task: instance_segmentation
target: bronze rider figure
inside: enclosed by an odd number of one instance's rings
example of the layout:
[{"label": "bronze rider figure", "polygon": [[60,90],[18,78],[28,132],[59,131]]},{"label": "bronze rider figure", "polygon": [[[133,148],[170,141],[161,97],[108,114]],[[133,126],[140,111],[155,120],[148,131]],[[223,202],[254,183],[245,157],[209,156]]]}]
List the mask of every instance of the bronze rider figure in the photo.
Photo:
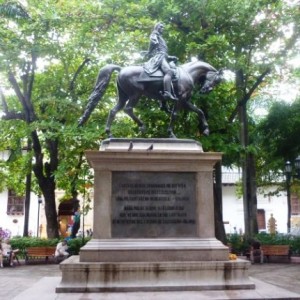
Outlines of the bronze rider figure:
[{"label": "bronze rider figure", "polygon": [[159,69],[164,73],[163,83],[164,87],[164,91],[163,91],[162,95],[165,99],[178,100],[172,93],[171,82],[173,74],[173,71],[168,61],[177,61],[177,57],[168,55],[168,48],[166,43],[162,36],[163,31],[165,26],[161,23],[157,23],[154,28],[150,36],[150,40],[149,49],[147,55],[150,59],[144,65],[144,69],[146,73],[150,75]]}]

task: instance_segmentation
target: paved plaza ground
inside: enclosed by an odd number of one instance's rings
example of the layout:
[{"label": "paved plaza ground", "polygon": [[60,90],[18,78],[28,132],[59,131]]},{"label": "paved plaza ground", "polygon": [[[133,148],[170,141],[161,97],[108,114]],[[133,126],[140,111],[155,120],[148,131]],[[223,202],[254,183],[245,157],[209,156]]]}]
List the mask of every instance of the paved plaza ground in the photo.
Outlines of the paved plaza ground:
[{"label": "paved plaza ground", "polygon": [[[38,299],[42,300],[67,299],[79,299],[83,300],[94,299],[106,299],[104,300],[117,299],[170,299],[178,300],[182,299],[187,300],[193,299],[252,299],[251,292],[247,297],[241,298],[240,292],[229,291],[209,293],[210,292],[189,292],[191,298],[181,297],[179,292],[169,292],[168,298],[164,292],[154,296],[153,293],[133,293],[131,298],[129,294],[123,293],[118,293],[112,296],[97,294],[72,294],[68,295],[64,294],[55,294],[55,286],[60,282],[61,274],[58,264],[39,264],[25,265],[22,261],[21,264],[14,267],[5,267],[0,269],[0,299],[31,300]],[[300,299],[300,261],[295,260],[290,263],[275,263],[255,264],[250,267],[249,274],[251,279],[257,286],[257,293],[262,295],[260,299]],[[273,294],[277,294],[277,298]]]}]

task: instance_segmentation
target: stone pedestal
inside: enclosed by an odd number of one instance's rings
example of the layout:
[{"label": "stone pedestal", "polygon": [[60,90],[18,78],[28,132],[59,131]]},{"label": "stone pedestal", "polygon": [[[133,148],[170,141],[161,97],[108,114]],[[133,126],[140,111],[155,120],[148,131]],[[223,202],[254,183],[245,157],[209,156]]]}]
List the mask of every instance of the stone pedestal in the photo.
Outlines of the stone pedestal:
[{"label": "stone pedestal", "polygon": [[255,286],[248,279],[249,261],[228,261],[228,248],[215,238],[213,188],[213,165],[221,159],[221,153],[204,153],[200,144],[191,140],[153,139],[111,139],[103,142],[99,151],[87,151],[86,156],[95,173],[93,239],[82,248],[79,256],[73,256],[61,264],[62,280],[56,292],[99,292],[169,290],[251,289]]}]

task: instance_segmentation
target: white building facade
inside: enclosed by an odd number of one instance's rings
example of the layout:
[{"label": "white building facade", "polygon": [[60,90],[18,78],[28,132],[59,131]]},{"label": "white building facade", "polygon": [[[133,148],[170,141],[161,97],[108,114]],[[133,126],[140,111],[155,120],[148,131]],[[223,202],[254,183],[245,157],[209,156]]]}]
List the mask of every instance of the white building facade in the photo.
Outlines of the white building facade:
[{"label": "white building facade", "polygon": [[[238,187],[238,183],[241,179],[241,174],[237,171],[232,171],[224,170],[223,175],[223,219],[226,233],[244,233],[244,223],[243,200],[237,193]],[[265,232],[269,232],[268,227],[268,221],[272,215],[276,220],[277,228],[277,232],[282,233],[287,233],[287,196],[284,191],[277,195],[272,195],[276,188],[276,186],[262,190],[258,188],[257,196],[258,220],[259,230]],[[11,231],[12,236],[22,236],[24,227],[24,204],[25,198],[15,196],[9,191],[2,191],[0,194],[0,227]],[[46,224],[44,198],[40,204],[37,195],[31,193],[29,220],[29,225],[28,230],[31,236],[47,237],[46,232]],[[292,216],[291,220],[292,232],[300,234],[300,207],[298,199],[292,197],[294,204],[292,207]],[[92,210],[86,215],[81,217],[81,230],[92,229],[93,219],[93,212]],[[58,191],[57,199],[61,198],[63,194]],[[80,207],[82,208],[84,204],[82,199],[80,199]]]},{"label": "white building facade", "polygon": [[[277,186],[268,186],[270,187],[258,188],[257,191],[257,215],[258,227],[260,232],[269,232],[268,222],[271,217],[275,218],[276,222],[276,231],[279,233],[287,233],[287,221],[288,217],[287,206],[287,193],[284,191],[276,194]],[[238,183],[241,182],[241,173],[236,170],[232,171],[224,169],[222,177],[223,187],[222,191],[223,193],[223,219],[226,233],[244,233],[244,219],[243,200],[241,196],[237,191],[240,189]],[[292,204],[291,225],[291,233],[296,234],[300,234],[299,227],[300,229],[300,210],[299,199],[294,195],[292,195],[291,200]]]}]

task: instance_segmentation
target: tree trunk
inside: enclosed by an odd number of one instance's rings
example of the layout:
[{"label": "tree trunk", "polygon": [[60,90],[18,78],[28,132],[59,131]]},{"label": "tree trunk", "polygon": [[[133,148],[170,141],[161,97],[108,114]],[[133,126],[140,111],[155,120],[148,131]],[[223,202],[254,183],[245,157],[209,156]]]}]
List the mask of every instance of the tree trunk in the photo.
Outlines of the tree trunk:
[{"label": "tree trunk", "polygon": [[240,153],[240,160],[242,171],[242,181],[243,199],[244,221],[244,231],[246,236],[248,236],[250,232],[249,222],[250,218],[249,214],[248,191],[248,183],[247,185],[248,178],[247,165],[246,152],[246,148],[248,144],[248,137],[247,118],[247,114],[246,103],[243,103],[240,101],[244,96],[243,88],[244,84],[244,75],[243,70],[238,70],[236,73],[236,78],[237,98],[239,102],[238,109],[238,115],[240,127],[240,142],[242,150],[242,153]]},{"label": "tree trunk", "polygon": [[[240,125],[240,140],[243,151],[240,155],[242,171],[243,202],[244,214],[244,229],[246,237],[250,237],[258,232],[257,221],[257,215],[256,217],[257,209],[256,184],[256,175],[254,155],[250,153],[248,153],[247,148],[249,144],[248,120],[247,109],[247,101],[240,101],[240,104],[238,108],[238,113]],[[236,74],[236,78],[237,94],[238,99],[242,99],[244,95],[243,94],[243,71],[239,70]]]},{"label": "tree trunk", "polygon": [[250,200],[249,202],[250,196],[250,192],[249,188],[250,184],[250,176],[249,178],[250,173],[248,167],[247,150],[246,148],[248,144],[247,138],[248,140],[247,120],[246,105],[243,105],[240,109],[239,113],[240,121],[240,136],[243,153],[240,154],[242,173],[242,182],[243,198],[244,220],[244,231],[246,236],[250,236],[251,229],[250,228],[251,213]]},{"label": "tree trunk", "polygon": [[45,212],[47,224],[47,237],[50,238],[57,238],[59,237],[58,224],[56,207],[55,194],[55,185],[54,181],[50,179],[51,180],[47,180],[47,182],[43,183],[42,190],[45,202]]},{"label": "tree trunk", "polygon": [[43,162],[43,155],[38,135],[36,131],[32,131],[32,144],[34,152],[35,158],[35,163],[33,167],[34,173],[38,181],[38,183],[44,197],[45,203],[45,212],[47,223],[47,234],[48,238],[59,238],[58,223],[56,207],[55,194],[56,186],[54,173],[57,169],[58,161],[58,150],[57,152],[58,142],[56,141],[47,141],[48,149],[50,156],[50,162]]},{"label": "tree trunk", "polygon": [[[31,191],[32,173],[32,162],[31,157],[29,161],[28,160],[29,168],[29,172],[26,176],[26,184],[25,197],[24,216],[24,223],[23,236],[27,237],[29,234],[28,230],[29,226],[29,222],[30,202]],[[28,140],[27,147],[27,151],[30,151],[31,149],[31,142],[29,138]]]},{"label": "tree trunk", "polygon": [[28,233],[29,223],[29,219],[30,203],[31,185],[31,170],[30,168],[30,173],[26,175],[26,187],[25,196],[24,215],[24,223],[23,236],[26,237],[30,234]]},{"label": "tree trunk", "polygon": [[222,242],[224,244],[226,244],[226,235],[223,221],[222,200],[222,175],[221,162],[218,162],[215,166],[215,172],[214,193],[214,206],[215,232],[216,238]]},{"label": "tree trunk", "polygon": [[250,206],[249,204],[250,220],[250,236],[253,236],[258,233],[257,212],[257,195],[256,174],[256,169],[255,158],[254,154],[250,153],[248,155],[247,162],[248,166],[247,171],[248,169],[249,187],[248,186],[249,194],[249,200]]}]

